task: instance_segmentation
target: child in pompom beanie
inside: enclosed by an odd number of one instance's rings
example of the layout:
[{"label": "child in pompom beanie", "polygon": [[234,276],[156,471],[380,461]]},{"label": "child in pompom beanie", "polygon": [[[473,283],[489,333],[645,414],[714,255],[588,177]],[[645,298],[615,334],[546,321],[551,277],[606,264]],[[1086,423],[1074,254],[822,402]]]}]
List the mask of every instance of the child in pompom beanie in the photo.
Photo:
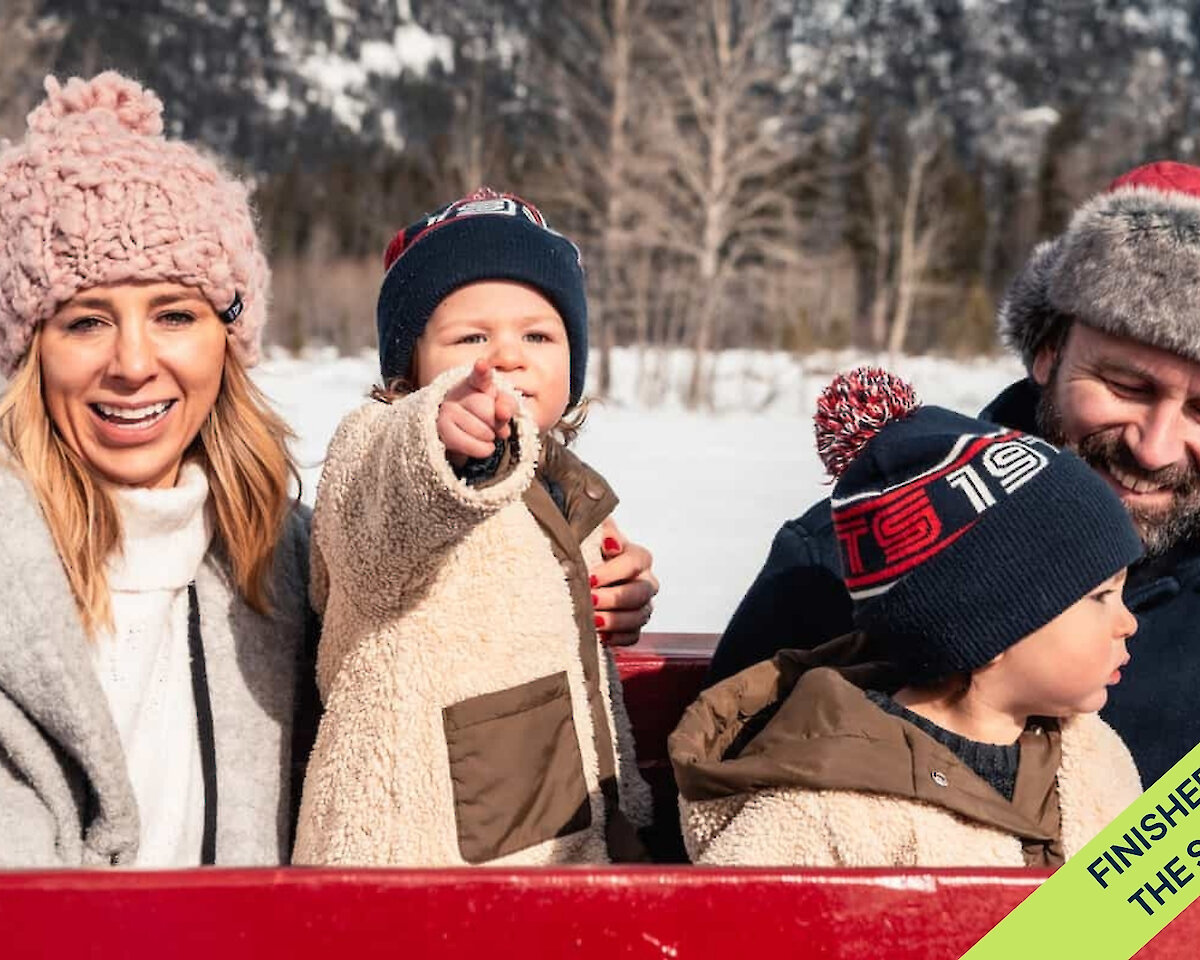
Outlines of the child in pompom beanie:
[{"label": "child in pompom beanie", "polygon": [[328,451],[314,513],[313,596],[324,617],[317,673],[325,709],[306,777],[294,858],[299,863],[427,866],[599,862],[644,858],[635,828],[650,821],[649,791],[637,772],[632,738],[612,655],[599,644],[589,568],[601,559],[601,524],[618,502],[605,481],[554,437],[565,412],[580,403],[588,347],[584,280],[577,249],[521,198],[483,190],[448,205],[400,232],[389,247],[377,314],[381,370],[387,388],[341,423]]},{"label": "child in pompom beanie", "polygon": [[881,370],[863,368],[835,379],[817,403],[817,449],[834,478],[832,516],[859,631],[811,651],[786,651],[707,690],[688,711],[670,739],[687,848],[694,861],[715,864],[822,866],[1057,866],[1080,848],[1142,792],[1126,746],[1096,715],[1128,657],[1125,641],[1137,626],[1121,599],[1126,567],[1141,555],[1141,544],[1118,497],[1085,462],[1032,436],[917,403],[910,386]]}]

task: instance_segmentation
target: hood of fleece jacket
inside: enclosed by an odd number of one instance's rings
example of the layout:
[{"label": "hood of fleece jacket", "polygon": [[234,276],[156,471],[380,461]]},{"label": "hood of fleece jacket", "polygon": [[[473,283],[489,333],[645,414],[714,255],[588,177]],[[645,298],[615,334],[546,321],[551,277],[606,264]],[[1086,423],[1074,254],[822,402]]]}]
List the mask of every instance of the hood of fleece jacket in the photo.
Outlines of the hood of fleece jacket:
[{"label": "hood of fleece jacket", "polygon": [[681,795],[692,803],[777,788],[870,792],[930,803],[970,819],[1030,839],[1053,840],[1060,830],[1055,779],[1061,756],[1060,732],[1054,722],[1028,729],[1021,737],[1021,759],[1013,801],[1008,801],[946,747],[915,726],[879,708],[866,697],[864,688],[893,692],[900,686],[898,672],[883,660],[874,659],[862,634],[849,634],[809,651],[787,650],[705,691],[686,713],[669,740],[669,751]]}]

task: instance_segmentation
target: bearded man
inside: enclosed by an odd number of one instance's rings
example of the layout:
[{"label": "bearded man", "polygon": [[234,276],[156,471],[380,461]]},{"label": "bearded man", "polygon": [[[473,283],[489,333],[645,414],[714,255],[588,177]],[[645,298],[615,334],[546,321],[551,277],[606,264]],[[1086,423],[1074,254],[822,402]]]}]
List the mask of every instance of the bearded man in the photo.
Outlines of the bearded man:
[{"label": "bearded man", "polygon": [[[1039,246],[1017,276],[999,312],[999,327],[1006,342],[1021,354],[1030,376],[1007,388],[981,414],[999,425],[1036,433],[1079,454],[1114,488],[1129,510],[1145,546],[1145,557],[1130,569],[1123,598],[1140,623],[1130,647],[1133,657],[1101,714],[1127,742],[1146,784],[1154,782],[1200,740],[1200,168],[1164,161],[1133,169],[1078,209],[1064,234]],[[828,499],[781,527],[762,571],[742,601],[716,649],[709,677],[710,684],[788,647],[812,647],[853,629],[851,602],[843,587]]]}]

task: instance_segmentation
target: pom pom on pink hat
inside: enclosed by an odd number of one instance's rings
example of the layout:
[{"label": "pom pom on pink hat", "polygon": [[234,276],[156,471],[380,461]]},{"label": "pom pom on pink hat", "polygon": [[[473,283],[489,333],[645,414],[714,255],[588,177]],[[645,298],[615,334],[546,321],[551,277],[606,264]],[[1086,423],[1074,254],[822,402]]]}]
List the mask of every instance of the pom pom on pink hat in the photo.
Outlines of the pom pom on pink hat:
[{"label": "pom pom on pink hat", "polygon": [[231,343],[246,366],[257,362],[267,307],[269,269],[259,243],[246,187],[223,170],[218,162],[191,145],[163,138],[162,101],[135,82],[110,70],[87,81],[72,77],[64,86],[52,77],[45,79],[47,99],[29,114],[25,140],[0,152],[0,374],[10,377],[26,354],[35,329],[80,290],[119,283],[165,281],[198,288],[219,314],[237,315],[227,324]]}]

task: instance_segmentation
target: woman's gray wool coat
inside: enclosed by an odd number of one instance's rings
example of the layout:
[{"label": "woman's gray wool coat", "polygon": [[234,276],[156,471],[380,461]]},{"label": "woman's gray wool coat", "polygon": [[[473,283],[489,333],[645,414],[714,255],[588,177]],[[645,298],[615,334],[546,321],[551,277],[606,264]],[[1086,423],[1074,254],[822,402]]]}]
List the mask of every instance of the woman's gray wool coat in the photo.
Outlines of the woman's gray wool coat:
[{"label": "woman's gray wool coat", "polygon": [[[87,648],[88,642],[64,572],[38,504],[18,468],[0,458],[0,868],[136,864],[139,829],[138,813],[117,731]],[[298,507],[289,517],[276,552],[273,586],[274,616],[263,618],[238,598],[217,549],[211,548],[196,579],[204,657],[213,715],[217,793],[215,861],[219,864],[268,865],[286,861],[303,756],[293,759],[293,717],[298,694],[310,682],[313,621],[307,598],[309,513]]]}]

